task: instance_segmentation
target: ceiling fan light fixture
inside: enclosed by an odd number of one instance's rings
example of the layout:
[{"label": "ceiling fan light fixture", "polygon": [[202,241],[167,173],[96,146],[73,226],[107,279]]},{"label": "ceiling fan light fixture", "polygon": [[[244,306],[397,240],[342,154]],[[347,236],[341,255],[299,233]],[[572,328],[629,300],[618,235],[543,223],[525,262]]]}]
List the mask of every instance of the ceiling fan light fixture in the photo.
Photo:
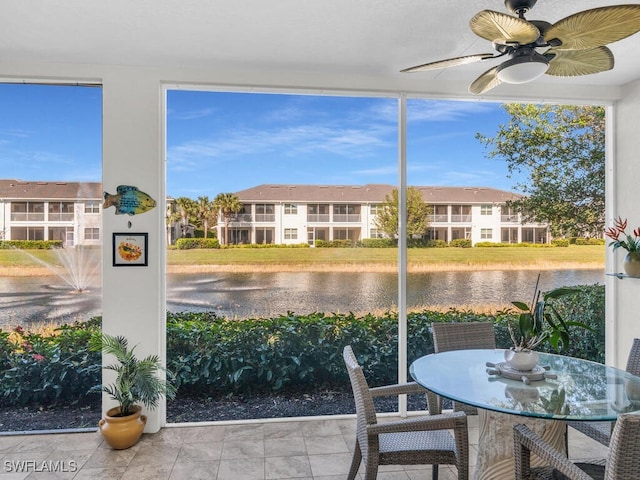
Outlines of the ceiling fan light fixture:
[{"label": "ceiling fan light fixture", "polygon": [[543,55],[536,53],[528,55],[517,55],[501,64],[497,70],[497,77],[503,82],[507,83],[518,84],[530,82],[542,76],[547,70],[549,66],[549,61]]}]

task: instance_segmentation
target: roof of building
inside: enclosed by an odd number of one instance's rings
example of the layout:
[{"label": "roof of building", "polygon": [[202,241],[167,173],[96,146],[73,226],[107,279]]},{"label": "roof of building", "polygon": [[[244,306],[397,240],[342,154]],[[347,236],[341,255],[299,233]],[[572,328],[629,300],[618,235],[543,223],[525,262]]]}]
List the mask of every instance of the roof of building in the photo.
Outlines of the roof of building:
[{"label": "roof of building", "polygon": [[[236,193],[241,202],[251,203],[264,202],[288,202],[292,203],[301,202],[347,202],[356,202],[363,203],[384,201],[385,196],[390,195],[395,186],[383,184],[349,185],[294,185],[265,184],[243,190]],[[522,196],[512,192],[486,187],[474,187],[418,186],[425,201],[430,204],[449,204],[453,202],[461,204],[494,203],[503,203],[509,200],[516,200]]]},{"label": "roof of building", "polygon": [[49,199],[67,200],[82,199],[102,199],[102,185],[98,182],[77,182],[55,181],[25,181],[13,179],[0,179],[0,199],[48,200]]}]

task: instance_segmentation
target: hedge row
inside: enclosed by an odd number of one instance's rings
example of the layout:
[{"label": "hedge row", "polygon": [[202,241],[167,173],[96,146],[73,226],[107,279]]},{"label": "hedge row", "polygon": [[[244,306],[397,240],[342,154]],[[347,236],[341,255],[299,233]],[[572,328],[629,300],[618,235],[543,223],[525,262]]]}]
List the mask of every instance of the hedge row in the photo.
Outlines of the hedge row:
[{"label": "hedge row", "polygon": [[[318,313],[303,316],[292,313],[265,319],[229,320],[210,313],[187,312],[167,315],[167,366],[175,375],[175,382],[181,396],[215,396],[236,393],[261,393],[277,391],[312,391],[327,388],[346,389],[348,381],[341,354],[344,345],[352,345],[365,369],[365,373],[372,386],[396,382],[397,367],[397,313],[391,312],[381,315],[328,314]],[[89,337],[100,329],[100,318],[94,318],[88,322],[62,326],[55,336],[44,336],[27,332],[19,328],[12,332],[0,332],[0,406],[34,404],[74,403],[86,400],[90,390],[100,382],[100,356],[88,348]],[[604,362],[604,286],[582,286],[580,294],[562,299],[554,304],[567,320],[578,320],[589,324],[595,331],[577,330],[568,349],[563,353],[600,362]],[[494,321],[498,347],[510,347],[507,320],[516,318],[514,312],[500,312],[490,315],[458,310],[443,312],[425,310],[408,315],[408,362],[434,351],[430,326],[432,322],[471,321]]]},{"label": "hedge row", "polygon": [[41,249],[48,250],[56,248],[63,248],[63,242],[59,240],[2,240],[0,243],[0,249],[10,249],[14,248],[21,249]]},{"label": "hedge row", "polygon": [[179,238],[175,244],[177,249],[183,250],[190,249],[201,249],[205,248],[212,249],[216,249],[221,248],[218,239],[214,238]]}]

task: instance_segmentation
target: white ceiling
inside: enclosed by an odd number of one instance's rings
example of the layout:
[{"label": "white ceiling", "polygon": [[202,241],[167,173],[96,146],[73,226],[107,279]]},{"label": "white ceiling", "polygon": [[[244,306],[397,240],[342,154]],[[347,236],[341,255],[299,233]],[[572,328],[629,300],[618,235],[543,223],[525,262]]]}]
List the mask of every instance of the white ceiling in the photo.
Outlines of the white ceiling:
[{"label": "white ceiling", "polygon": [[[446,58],[494,51],[488,42],[474,35],[468,28],[468,20],[482,8],[507,12],[502,0],[137,0],[3,0],[0,4],[0,74],[7,74],[1,66],[24,63],[58,63],[136,66],[221,71],[257,70],[298,73],[325,83],[327,78],[366,79],[367,88],[397,86],[401,89],[466,93],[466,86],[480,74],[497,63],[483,62],[436,71],[408,74],[398,73],[401,68]],[[609,46],[616,56],[614,71],[568,79],[545,76],[535,83],[538,91],[575,86],[611,87],[624,85],[640,78],[640,33]],[[628,2],[600,0],[540,0],[527,16],[529,20],[542,19],[553,23],[564,17],[585,9]],[[528,86],[501,85],[494,91],[516,93],[524,91]]]}]

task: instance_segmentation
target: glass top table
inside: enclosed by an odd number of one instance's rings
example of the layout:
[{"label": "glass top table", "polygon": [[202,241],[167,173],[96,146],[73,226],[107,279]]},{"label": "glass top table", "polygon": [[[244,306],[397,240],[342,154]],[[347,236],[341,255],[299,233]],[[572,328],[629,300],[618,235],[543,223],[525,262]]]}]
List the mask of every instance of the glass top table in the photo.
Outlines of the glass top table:
[{"label": "glass top table", "polygon": [[[580,359],[560,355],[540,353],[539,366],[549,368],[541,371],[557,378],[545,378],[527,383],[519,379],[511,379],[487,372],[494,369],[486,365],[496,365],[504,362],[504,350],[457,350],[428,355],[417,359],[410,365],[410,374],[416,382],[428,390],[443,397],[477,407],[479,430],[478,456],[474,480],[514,479],[513,440],[513,424],[525,423],[556,449],[565,451],[565,420],[592,421],[614,421],[620,413],[640,410],[640,378],[619,369]],[[542,464],[540,459],[532,458],[532,465]]]},{"label": "glass top table", "polygon": [[534,381],[526,384],[522,381],[489,374],[487,364],[498,364],[504,361],[504,350],[458,350],[429,355],[417,359],[410,367],[410,374],[417,383],[440,396],[484,409],[516,415],[567,420],[613,421],[619,413],[640,410],[640,378],[616,368],[585,360],[560,355],[540,353],[539,367],[549,367],[548,373],[557,377]]}]

